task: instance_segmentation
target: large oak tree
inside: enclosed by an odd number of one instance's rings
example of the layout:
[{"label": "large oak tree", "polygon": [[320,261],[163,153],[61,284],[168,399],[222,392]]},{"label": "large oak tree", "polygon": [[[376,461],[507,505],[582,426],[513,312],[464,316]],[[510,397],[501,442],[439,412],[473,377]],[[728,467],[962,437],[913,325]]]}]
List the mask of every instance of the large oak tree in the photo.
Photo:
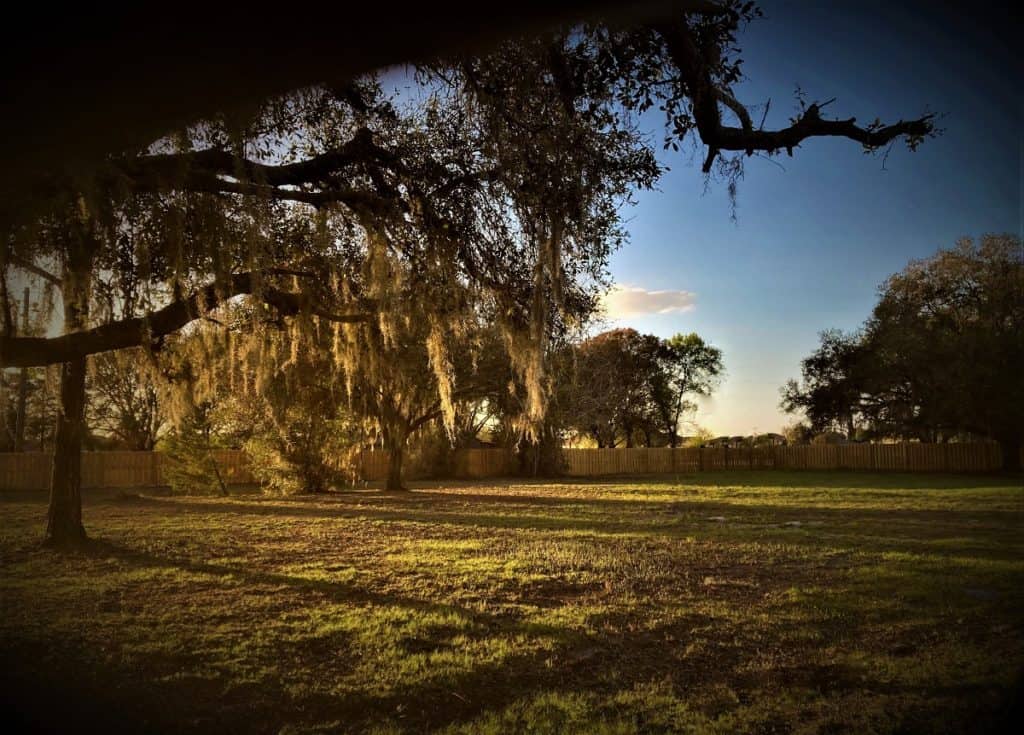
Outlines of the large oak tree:
[{"label": "large oak tree", "polygon": [[[513,365],[530,395],[522,421],[526,431],[542,420],[545,400],[543,346],[551,312],[587,304],[589,280],[600,277],[611,249],[622,239],[617,211],[633,189],[653,184],[658,172],[650,147],[633,123],[633,114],[657,105],[666,113],[665,143],[677,146],[693,134],[707,147],[703,170],[735,178],[746,155],[789,153],[811,138],[837,135],[874,150],[902,137],[912,148],[934,131],[929,117],[887,124],[828,119],[820,104],[811,104],[781,130],[758,126],[732,89],[741,76],[735,33],[757,14],[752,3],[731,2],[637,29],[591,24],[506,44],[487,54],[442,59],[419,68],[428,103],[411,112],[386,101],[372,81],[305,90],[271,100],[255,112],[210,118],[142,149],[124,149],[94,170],[46,177],[37,182],[40,217],[17,222],[3,234],[3,303],[8,305],[10,273],[35,271],[62,285],[63,335],[52,337],[17,336],[9,318],[0,337],[0,362],[4,367],[61,364],[61,412],[58,418],[48,535],[56,544],[75,543],[85,538],[80,513],[80,459],[87,355],[136,346],[158,354],[162,341],[196,319],[213,316],[219,304],[244,294],[266,305],[277,317],[310,327],[324,323],[353,324],[418,309],[446,331],[464,299],[485,300],[508,338]],[[412,304],[373,297],[400,265],[412,274],[419,299]],[[95,293],[110,286],[132,308],[116,317],[97,308]],[[444,385],[443,364],[432,365]]]},{"label": "large oak tree", "polygon": [[1024,306],[1024,251],[1019,238],[1011,235],[987,235],[975,241],[966,238],[926,259],[914,261],[880,287],[879,300],[862,329],[854,334],[823,331],[819,348],[802,362],[802,381],[790,381],[783,390],[783,409],[804,412],[818,432],[838,427],[850,434],[860,428],[875,436],[909,438],[931,441],[965,436],[995,440],[1001,445],[1004,470],[1018,471],[1024,431]]}]

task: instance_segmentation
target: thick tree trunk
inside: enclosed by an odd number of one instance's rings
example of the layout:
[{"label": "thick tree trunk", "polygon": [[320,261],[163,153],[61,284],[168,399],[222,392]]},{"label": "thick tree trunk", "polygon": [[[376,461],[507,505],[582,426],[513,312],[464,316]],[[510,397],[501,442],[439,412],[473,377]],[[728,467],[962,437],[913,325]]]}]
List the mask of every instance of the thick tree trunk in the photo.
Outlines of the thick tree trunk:
[{"label": "thick tree trunk", "polygon": [[86,362],[84,357],[61,366],[61,406],[58,412],[54,444],[54,451],[50,490],[50,499],[45,542],[49,545],[66,548],[81,545],[86,539],[81,514],[81,454],[84,425],[85,385]]},{"label": "thick tree trunk", "polygon": [[1005,472],[1020,473],[1021,469],[1020,457],[1022,438],[1020,434],[1009,433],[1009,434],[1000,435],[996,440],[999,442],[1002,456],[1002,470]]},{"label": "thick tree trunk", "polygon": [[404,442],[400,441],[393,441],[389,443],[388,456],[388,468],[385,486],[385,491],[402,491],[406,490],[402,482],[402,466],[404,455]]},{"label": "thick tree trunk", "polygon": [[[84,413],[85,405],[86,357],[82,355],[65,362],[61,370],[61,404],[57,414],[47,527],[44,542],[55,547],[74,547],[84,543],[87,537],[82,523],[81,500],[81,456],[83,439],[85,434]],[[84,217],[79,222],[78,238],[70,245],[67,253],[62,280],[62,293],[65,333],[84,328],[88,319],[93,261],[97,245],[90,232],[88,218]]]}]

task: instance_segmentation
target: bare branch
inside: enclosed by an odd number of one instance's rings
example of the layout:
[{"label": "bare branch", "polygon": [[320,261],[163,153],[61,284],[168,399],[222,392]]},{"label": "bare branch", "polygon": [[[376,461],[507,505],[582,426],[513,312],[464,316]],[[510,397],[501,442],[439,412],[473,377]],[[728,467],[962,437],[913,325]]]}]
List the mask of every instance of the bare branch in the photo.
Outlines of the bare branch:
[{"label": "bare branch", "polygon": [[[667,50],[682,75],[692,102],[694,119],[701,139],[710,148],[703,166],[704,173],[709,172],[719,151],[743,151],[750,155],[757,151],[772,153],[785,149],[789,154],[806,138],[831,136],[851,139],[870,149],[877,149],[900,137],[906,136],[913,147],[916,140],[935,133],[931,115],[885,126],[873,125],[866,128],[856,125],[856,119],[826,120],[820,116],[821,104],[812,104],[789,127],[776,130],[754,130],[749,124],[749,115],[741,116],[735,108],[740,104],[725,96],[714,84],[710,71],[689,28],[683,23],[673,25],[659,24],[656,29],[665,41]],[[719,102],[727,105],[740,117],[742,128],[722,125]]]}]

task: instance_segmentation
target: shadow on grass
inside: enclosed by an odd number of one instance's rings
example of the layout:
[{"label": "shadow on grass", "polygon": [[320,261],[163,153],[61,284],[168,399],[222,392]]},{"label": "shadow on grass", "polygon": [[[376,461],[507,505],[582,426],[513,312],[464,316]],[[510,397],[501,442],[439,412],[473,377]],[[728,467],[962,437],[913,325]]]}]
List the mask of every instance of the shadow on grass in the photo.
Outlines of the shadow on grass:
[{"label": "shadow on grass", "polygon": [[[656,681],[686,701],[689,710],[712,717],[723,712],[721,703],[708,694],[721,686],[746,702],[782,685],[789,691],[816,691],[827,697],[848,693],[910,697],[911,706],[895,729],[904,733],[947,732],[997,732],[1020,690],[960,685],[917,687],[870,680],[867,670],[846,664],[805,661],[785,650],[784,642],[765,640],[763,632],[702,615],[690,615],[637,631],[634,616],[611,613],[590,616],[587,633],[555,628],[544,630],[506,618],[486,619],[472,637],[550,634],[554,644],[547,650],[516,653],[500,661],[480,663],[451,675],[430,677],[408,686],[349,692],[331,691],[329,686],[297,691],[286,677],[230,687],[223,678],[152,681],[156,672],[171,670],[180,662],[148,660],[132,666],[89,655],[84,640],[27,641],[7,650],[0,685],[6,713],[13,713],[14,731],[276,732],[285,726],[328,726],[330,731],[362,732],[373,725],[389,722],[411,733],[427,732],[497,714],[516,703],[542,695],[596,695],[598,702]],[[101,545],[96,552],[119,554],[128,563],[180,566],[179,562]],[[339,599],[380,600],[396,605],[397,599],[343,587]],[[770,652],[780,657],[775,666],[759,669],[746,665]],[[217,574],[220,567],[189,562],[183,568]],[[273,574],[269,581],[307,588],[305,582]],[[594,724],[621,711],[592,712]],[[255,574],[252,581],[266,584],[268,575]],[[532,723],[517,721],[519,731],[528,731]],[[796,709],[786,716],[800,717]]]},{"label": "shadow on grass", "polygon": [[[695,709],[713,715],[719,705],[701,699],[703,689],[718,684],[737,691],[746,702],[770,689],[817,690],[830,697],[850,691],[921,699],[905,717],[901,732],[928,732],[940,726],[947,732],[1000,731],[997,713],[1015,693],[956,685],[910,687],[872,680],[866,670],[845,664],[814,663],[803,649],[789,650],[780,629],[751,630],[728,620],[693,614],[644,628],[649,619],[641,605],[627,613],[603,613],[591,616],[584,630],[529,623],[510,616],[376,590],[349,582],[318,580],[242,566],[211,563],[187,556],[166,556],[96,540],[84,553],[116,558],[131,568],[170,568],[212,577],[220,585],[287,588],[309,599],[356,606],[392,607],[459,615],[473,624],[457,634],[470,643],[491,639],[546,638],[546,650],[523,650],[496,661],[479,660],[455,673],[427,672],[421,681],[400,688],[384,682],[347,691],[324,684],[297,690],[284,664],[278,677],[238,685],[225,676],[155,679],[188,663],[203,662],[203,650],[181,660],[160,660],[156,653],[134,663],[90,651],[86,638],[55,639],[31,632],[18,641],[1,640],[4,658],[0,689],[17,731],[96,730],[162,732],[277,732],[284,724],[338,723],[330,729],[359,732],[378,722],[390,721],[410,732],[423,732],[497,713],[518,701],[544,694],[592,693],[603,699],[651,682],[664,682]],[[857,535],[884,530],[888,538],[909,537],[905,542],[864,540],[870,550],[909,550],[939,524],[949,524],[948,534],[975,517],[1007,525],[1020,515],[1002,512],[831,509],[689,501],[659,502],[478,493],[458,494],[424,490],[406,495],[361,494],[272,501],[250,498],[229,501],[150,498],[133,499],[128,507],[164,515],[170,512],[357,519],[527,530],[672,535],[698,532],[727,539],[758,541],[757,533],[777,534],[793,544],[835,548],[837,539],[808,532],[760,528],[768,517],[815,518],[837,525],[872,524],[871,528],[851,528],[841,544],[857,549]],[[856,632],[860,620],[809,620],[827,644]],[[456,645],[453,631],[436,630],[429,639],[397,642],[410,655]],[[759,670],[746,664],[767,654],[777,657],[773,665]],[[303,650],[292,666],[305,667],[321,651]],[[726,527],[706,521],[710,515],[735,516]],[[580,517],[582,512],[601,514],[606,518]],[[524,508],[542,512],[524,518]]]},{"label": "shadow on grass", "polygon": [[[457,494],[434,491],[420,491],[399,495],[355,494],[283,499],[196,500],[179,498],[145,498],[132,506],[165,513],[216,514],[424,524],[436,528],[457,527],[464,528],[628,536],[636,538],[675,538],[692,537],[756,543],[765,541],[832,550],[925,553],[948,559],[1015,560],[1022,553],[1019,529],[1024,521],[1024,512],[1011,510],[870,508],[731,503],[714,500],[636,501],[602,498],[565,498],[476,493]],[[973,533],[978,533],[978,542],[963,541]]]},{"label": "shadow on grass", "polygon": [[[376,590],[343,581],[327,581],[128,548],[107,542],[93,540],[83,554],[116,559],[131,568],[170,568],[213,577],[220,586],[242,586],[293,590],[315,605],[318,599],[353,606],[391,607],[456,615],[472,622],[468,629],[431,631],[428,639],[396,642],[409,655],[460,645],[454,638],[470,643],[493,639],[545,638],[549,644],[541,650],[521,650],[498,660],[479,660],[463,670],[441,674],[427,671],[421,681],[402,687],[383,682],[345,691],[326,682],[297,689],[285,666],[274,676],[240,685],[227,676],[166,678],[168,674],[203,662],[204,650],[192,651],[178,659],[152,654],[134,664],[89,650],[87,639],[35,637],[1,641],[5,665],[0,676],[0,691],[17,731],[275,732],[285,725],[332,724],[330,730],[359,732],[386,720],[417,734],[499,713],[514,704],[544,694],[593,694],[599,702],[655,681],[667,686],[696,711],[715,716],[722,706],[701,693],[713,686],[727,687],[745,701],[782,686],[788,691],[818,690],[824,697],[852,693],[906,697],[913,703],[900,732],[928,732],[941,725],[946,732],[999,731],[998,714],[1014,693],[956,684],[918,688],[872,680],[867,669],[840,663],[817,663],[805,650],[788,646],[782,625],[760,629],[694,612],[647,628],[644,608],[590,615],[584,630],[526,622],[513,617]],[[827,646],[856,633],[860,621],[822,619],[802,623],[816,629]],[[321,654],[312,639],[289,666],[304,667]],[[236,503],[196,502],[199,510]],[[774,656],[769,667],[747,665]],[[340,672],[348,662],[339,661],[333,670]],[[621,715],[612,709],[599,717]]]},{"label": "shadow on grass", "polygon": [[[566,476],[555,478],[510,478],[483,482],[491,486],[567,485],[572,486],[619,486],[634,484],[664,486],[789,488],[798,489],[814,488],[831,489],[856,488],[862,490],[937,489],[1021,488],[1024,478],[1021,474],[989,473],[881,472],[844,470],[821,471],[809,470],[760,470],[734,469],[634,475],[605,475],[588,477]],[[433,482],[419,483],[424,487],[450,487],[452,482]]]}]

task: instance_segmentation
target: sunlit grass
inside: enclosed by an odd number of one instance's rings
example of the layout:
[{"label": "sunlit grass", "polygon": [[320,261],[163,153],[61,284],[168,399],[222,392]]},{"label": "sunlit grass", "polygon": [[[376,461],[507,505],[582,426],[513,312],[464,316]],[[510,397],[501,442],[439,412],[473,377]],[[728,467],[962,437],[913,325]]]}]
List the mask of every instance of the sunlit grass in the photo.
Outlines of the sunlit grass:
[{"label": "sunlit grass", "polygon": [[[86,553],[64,557],[39,548],[45,499],[27,494],[2,498],[0,628],[8,709],[43,724],[100,719],[115,729],[190,730],[502,733],[507,732],[975,732],[998,723],[1024,663],[1024,491],[1014,483],[990,477],[742,472],[632,481],[423,485],[407,496],[366,491],[311,498],[135,498],[96,493],[88,498],[85,519],[95,542]],[[72,694],[67,710],[47,707],[48,697],[61,688]]]}]

